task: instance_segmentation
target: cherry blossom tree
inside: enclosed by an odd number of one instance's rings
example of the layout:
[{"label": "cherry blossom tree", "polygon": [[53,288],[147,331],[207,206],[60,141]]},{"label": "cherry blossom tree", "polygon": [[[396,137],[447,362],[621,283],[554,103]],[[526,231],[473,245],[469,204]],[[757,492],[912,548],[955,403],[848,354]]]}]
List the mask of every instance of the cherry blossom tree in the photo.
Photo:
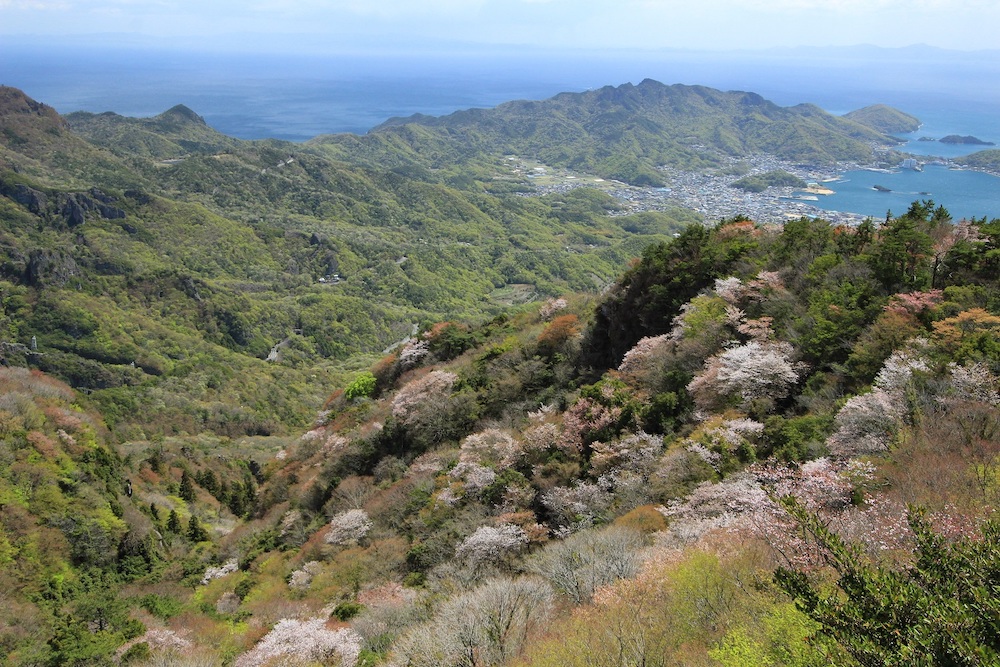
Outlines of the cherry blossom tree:
[{"label": "cherry blossom tree", "polygon": [[361,509],[351,509],[337,514],[331,519],[329,532],[326,537],[326,543],[333,545],[346,545],[363,539],[374,525],[366,512]]},{"label": "cherry blossom tree", "polygon": [[424,410],[436,407],[434,403],[447,397],[458,378],[454,373],[436,370],[411,381],[398,391],[392,402],[392,414],[406,425],[415,422]]},{"label": "cherry blossom tree", "polygon": [[791,360],[792,346],[783,342],[767,343],[753,341],[731,348],[707,360],[704,371],[693,379],[688,388],[700,409],[708,409],[716,405],[719,397],[735,397],[744,408],[758,398],[783,399],[798,379],[798,368]]},{"label": "cherry blossom tree", "polygon": [[235,662],[233,667],[262,667],[278,660],[282,664],[292,664],[295,660],[308,661],[318,661],[328,665],[338,665],[344,667],[353,667],[357,662],[362,646],[361,637],[351,629],[344,628],[333,630],[326,627],[326,621],[320,618],[306,620],[292,619],[282,619],[249,651],[239,656]]},{"label": "cherry blossom tree", "polygon": [[498,526],[481,526],[471,535],[466,538],[457,546],[455,555],[458,560],[475,570],[487,566],[496,566],[501,564],[519,551],[527,544],[528,538],[526,532],[518,526],[509,524],[502,524]]}]

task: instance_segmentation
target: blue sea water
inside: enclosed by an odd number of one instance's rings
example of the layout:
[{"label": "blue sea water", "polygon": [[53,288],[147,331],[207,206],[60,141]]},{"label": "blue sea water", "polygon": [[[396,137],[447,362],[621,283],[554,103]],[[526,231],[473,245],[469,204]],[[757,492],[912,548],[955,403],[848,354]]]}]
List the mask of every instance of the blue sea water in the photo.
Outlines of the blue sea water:
[{"label": "blue sea water", "polygon": [[[847,211],[882,219],[888,214],[897,215],[904,213],[915,200],[931,200],[947,209],[955,220],[981,217],[1000,218],[1000,178],[989,174],[970,171],[957,171],[944,166],[927,165],[923,171],[903,170],[890,174],[871,171],[849,171],[836,182],[827,184],[837,194],[829,196],[820,196],[815,205],[826,210]],[[875,190],[876,185],[886,188],[891,192]]]},{"label": "blue sea water", "polygon": [[[983,148],[914,141],[921,136],[971,135],[1000,144],[1000,86],[1000,59],[923,49],[881,50],[861,46],[851,51],[812,49],[746,53],[664,51],[556,52],[518,50],[478,51],[457,55],[432,53],[401,55],[370,54],[304,55],[202,53],[164,48],[51,46],[0,43],[0,84],[14,86],[63,113],[81,110],[143,117],[155,115],[177,104],[186,104],[222,133],[245,139],[275,138],[301,142],[321,134],[344,132],[363,133],[390,118],[420,113],[439,116],[471,107],[491,107],[511,99],[544,99],[563,91],[571,92],[651,78],[667,83],[699,84],[726,90],[751,90],[783,106],[810,102],[838,115],[874,103],[887,103],[919,117],[925,123],[903,148],[916,154],[955,157]],[[930,168],[921,175],[923,185],[880,183],[900,192],[928,192],[958,215],[1000,215],[1000,179],[987,179],[967,171],[939,176]],[[889,200],[884,194],[847,185],[864,180],[852,173],[834,196],[821,199],[820,206],[881,216]],[[905,208],[892,201],[893,211]]]}]

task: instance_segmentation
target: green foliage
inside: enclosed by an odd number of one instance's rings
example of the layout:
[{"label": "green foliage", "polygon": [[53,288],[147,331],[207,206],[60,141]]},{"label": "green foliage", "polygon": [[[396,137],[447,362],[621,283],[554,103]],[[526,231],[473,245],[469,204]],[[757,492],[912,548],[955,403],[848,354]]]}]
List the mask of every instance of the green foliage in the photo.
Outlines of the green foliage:
[{"label": "green foliage", "polygon": [[188,473],[187,469],[184,469],[181,477],[178,495],[184,500],[189,503],[194,502],[195,498],[195,490],[191,475]]},{"label": "green foliage", "polygon": [[763,435],[762,444],[757,453],[762,458],[773,456],[786,461],[803,461],[813,459],[823,450],[825,439],[832,430],[833,420],[831,415],[816,414],[793,417],[772,416],[767,419]]},{"label": "green foliage", "polygon": [[734,628],[723,639],[718,646],[708,652],[709,657],[719,662],[724,667],[768,666],[799,667],[819,667],[830,664],[829,655],[810,639],[820,626],[795,608],[792,604],[788,603],[774,606],[752,630],[741,627]]},{"label": "green foliage", "polygon": [[348,400],[352,400],[356,398],[367,398],[372,396],[376,391],[377,380],[372,373],[367,371],[362,373],[351,382],[344,390],[344,397]]},{"label": "green foliage", "polygon": [[166,525],[166,530],[171,533],[178,534],[182,533],[182,526],[180,518],[175,509],[171,509]]},{"label": "green foliage", "polygon": [[884,134],[903,134],[917,131],[921,125],[920,121],[915,117],[883,104],[876,104],[845,114],[844,118],[864,125]]},{"label": "green foliage", "polygon": [[978,535],[949,539],[935,531],[922,510],[910,508],[909,523],[915,537],[912,567],[902,568],[867,561],[858,548],[842,541],[818,519],[788,499],[784,504],[801,526],[817,540],[837,577],[837,590],[830,592],[801,571],[778,569],[775,580],[796,600],[801,609],[822,626],[821,632],[833,638],[862,665],[975,665],[996,664],[1000,659],[1000,639],[995,620],[1000,617],[1000,602],[995,593],[1000,581],[996,565],[1000,556],[1000,525],[993,521],[983,524]]},{"label": "green foliage", "polygon": [[139,605],[148,612],[154,616],[163,620],[167,620],[181,613],[182,609],[182,604],[174,598],[168,596],[151,593],[142,596],[139,600]]},{"label": "green foliage", "polygon": [[356,616],[364,610],[364,606],[360,604],[352,602],[343,602],[336,605],[330,615],[343,622],[348,621]]},{"label": "green foliage", "polygon": [[448,163],[482,164],[482,153],[532,155],[548,165],[567,167],[638,185],[662,185],[662,178],[655,168],[667,163],[691,169],[711,165],[713,159],[691,144],[709,146],[731,156],[766,152],[799,162],[815,164],[849,159],[866,160],[871,156],[867,140],[889,145],[895,142],[878,131],[830,115],[809,104],[783,109],[752,93],[724,92],[698,86],[667,86],[648,79],[637,85],[610,86],[578,94],[563,94],[542,102],[509,102],[491,110],[469,110],[441,118],[423,117],[389,121],[363,138],[336,136],[318,138],[312,142],[340,158],[364,156],[371,164],[416,164],[437,169]]},{"label": "green foliage", "polygon": [[624,275],[614,290],[597,311],[594,324],[588,333],[585,348],[588,362],[601,367],[612,367],[640,338],[665,333],[682,306],[729,270],[735,262],[754,247],[755,241],[740,234],[723,239],[720,230],[711,231],[699,226],[689,226],[674,241],[649,246],[643,253],[641,262]]}]

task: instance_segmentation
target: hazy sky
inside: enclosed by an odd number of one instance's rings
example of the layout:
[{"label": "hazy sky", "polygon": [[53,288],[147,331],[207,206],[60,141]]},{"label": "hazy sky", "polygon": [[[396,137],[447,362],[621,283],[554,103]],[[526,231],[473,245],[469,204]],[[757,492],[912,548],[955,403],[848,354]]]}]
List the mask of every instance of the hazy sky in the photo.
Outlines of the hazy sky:
[{"label": "hazy sky", "polygon": [[[8,36],[107,33],[126,33],[156,37],[187,36],[214,37],[218,43],[229,43],[230,35],[240,33],[288,34],[307,33],[326,38],[332,50],[360,45],[380,48],[444,40],[469,43],[591,48],[611,47],[728,49],[807,45],[844,45],[867,44],[890,47],[920,44],[963,50],[1000,49],[1000,2],[993,0],[328,0],[0,0],[0,40]],[[267,45],[252,42],[241,46],[253,48]]]}]

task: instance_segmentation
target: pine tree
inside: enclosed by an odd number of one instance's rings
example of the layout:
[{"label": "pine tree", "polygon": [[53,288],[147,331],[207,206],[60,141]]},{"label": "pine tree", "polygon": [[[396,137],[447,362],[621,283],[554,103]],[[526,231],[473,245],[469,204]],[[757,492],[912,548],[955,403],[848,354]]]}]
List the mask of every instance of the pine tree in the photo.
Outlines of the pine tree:
[{"label": "pine tree", "polygon": [[182,532],[182,525],[179,516],[175,510],[171,509],[166,526],[167,531],[172,533],[179,534]]},{"label": "pine tree", "polygon": [[194,501],[196,493],[192,479],[187,470],[184,470],[181,477],[179,495],[182,499],[189,503]]},{"label": "pine tree", "polygon": [[190,518],[188,523],[187,534],[188,539],[194,542],[199,542],[208,540],[209,538],[208,533],[194,514]]}]

